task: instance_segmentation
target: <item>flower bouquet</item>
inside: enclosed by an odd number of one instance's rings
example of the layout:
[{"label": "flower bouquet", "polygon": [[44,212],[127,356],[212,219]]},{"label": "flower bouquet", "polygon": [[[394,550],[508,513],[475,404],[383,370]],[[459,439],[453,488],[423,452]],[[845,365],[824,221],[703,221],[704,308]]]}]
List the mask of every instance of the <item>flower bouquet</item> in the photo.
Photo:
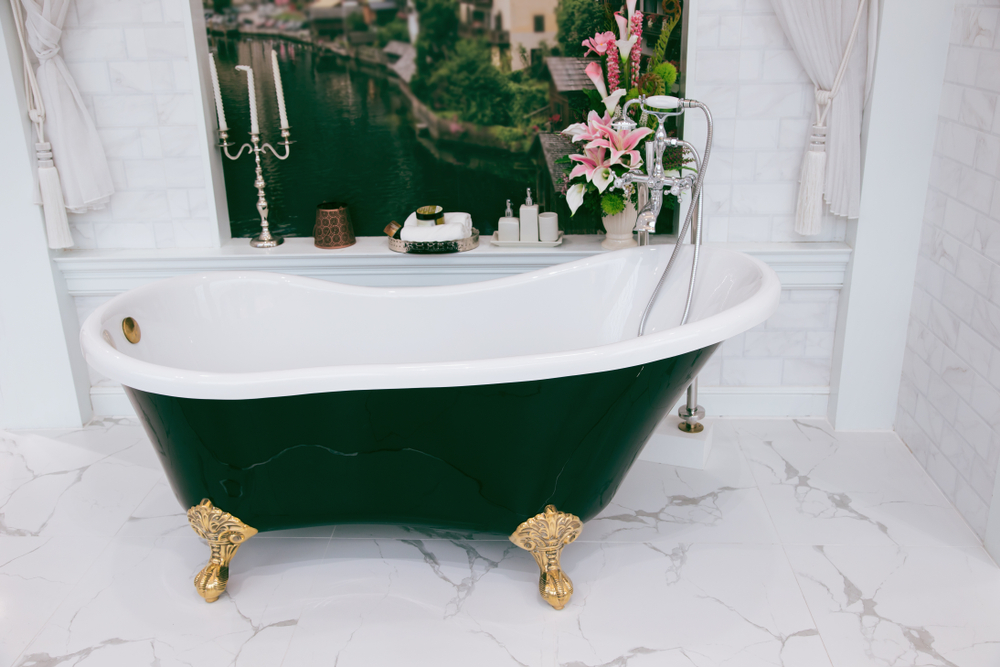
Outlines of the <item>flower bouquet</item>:
[{"label": "flower bouquet", "polygon": [[[678,0],[666,0],[665,7],[672,8],[651,56],[643,64],[642,49],[643,14],[635,9],[636,0],[626,0],[623,10],[612,14],[618,31],[600,32],[582,42],[588,54],[596,54],[600,60],[589,63],[585,71],[596,89],[586,91],[591,107],[585,123],[573,124],[562,131],[575,143],[583,143],[582,152],[567,157],[574,166],[567,177],[566,200],[573,215],[583,206],[607,218],[624,212],[629,204],[636,204],[636,194],[631,187],[615,188],[615,177],[643,167],[644,144],[653,133],[656,120],[644,117],[635,105],[630,110],[639,126],[631,130],[614,128],[614,121],[620,119],[624,103],[641,95],[665,94],[671,91],[677,77],[676,66],[664,60],[668,38],[681,17]],[[679,170],[684,160],[682,152],[678,149],[664,156],[664,170]]]}]

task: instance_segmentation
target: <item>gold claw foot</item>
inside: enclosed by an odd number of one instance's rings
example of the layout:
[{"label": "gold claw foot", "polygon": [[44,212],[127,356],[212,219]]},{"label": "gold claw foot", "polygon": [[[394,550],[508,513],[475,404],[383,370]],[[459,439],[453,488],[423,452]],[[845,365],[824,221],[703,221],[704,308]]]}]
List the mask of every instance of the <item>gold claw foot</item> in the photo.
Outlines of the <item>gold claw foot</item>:
[{"label": "gold claw foot", "polygon": [[581,520],[574,515],[557,511],[553,505],[548,505],[543,512],[522,523],[509,538],[515,545],[530,552],[540,568],[539,591],[544,600],[557,610],[562,609],[569,601],[573,592],[572,581],[560,568],[560,557],[563,547],[577,539],[583,528]]},{"label": "gold claw foot", "polygon": [[207,498],[188,510],[189,523],[195,532],[209,543],[211,555],[209,562],[195,577],[194,582],[197,592],[209,603],[216,601],[226,589],[229,575],[229,564],[241,544],[256,534],[257,530],[245,524],[237,518],[213,506]]}]

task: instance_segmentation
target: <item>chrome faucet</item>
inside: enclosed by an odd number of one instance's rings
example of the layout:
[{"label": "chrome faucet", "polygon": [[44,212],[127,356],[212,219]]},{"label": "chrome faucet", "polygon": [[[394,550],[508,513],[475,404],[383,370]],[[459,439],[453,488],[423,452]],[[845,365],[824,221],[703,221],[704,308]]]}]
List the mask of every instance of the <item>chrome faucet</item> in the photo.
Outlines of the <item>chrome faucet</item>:
[{"label": "chrome faucet", "polygon": [[655,232],[656,222],[662,208],[664,192],[677,197],[681,192],[695,189],[697,175],[683,176],[666,176],[663,165],[663,157],[667,148],[686,147],[694,153],[694,147],[682,140],[666,136],[665,121],[668,117],[680,115],[684,112],[681,106],[686,100],[665,96],[639,97],[629,101],[623,106],[621,119],[613,123],[616,130],[633,130],[638,125],[627,116],[630,105],[640,103],[643,112],[655,117],[659,123],[653,139],[646,144],[646,166],[648,173],[637,167],[621,177],[616,177],[615,186],[619,188],[635,183],[647,193],[646,202],[638,213],[635,229],[639,234],[639,245],[647,245],[649,232]]},{"label": "chrome faucet", "polygon": [[[639,234],[639,245],[649,245],[649,232],[653,232],[662,206],[664,191],[675,196],[686,190],[692,190],[692,202],[678,235],[673,252],[651,295],[640,320],[638,335],[643,336],[650,312],[677,258],[687,230],[691,227],[691,242],[693,246],[691,273],[684,310],[680,324],[686,324],[690,315],[695,285],[702,234],[703,200],[702,191],[714,134],[712,115],[706,105],[698,101],[661,95],[647,97],[641,96],[626,103],[622,109],[621,118],[613,124],[616,130],[634,130],[638,125],[628,117],[629,106],[639,103],[643,113],[656,117],[658,125],[652,141],[646,144],[646,173],[636,167],[621,177],[615,177],[615,188],[625,189],[637,183],[641,193],[645,188],[647,197],[638,214],[635,229]],[[665,119],[679,115],[692,108],[698,108],[704,113],[707,124],[706,146],[703,159],[691,143],[665,135]],[[701,432],[705,411],[697,402],[698,385],[696,377],[687,390],[687,400],[679,411],[681,430],[690,433]],[[669,177],[664,174],[663,156],[667,147],[684,147],[695,162],[695,174],[690,176]]]}]

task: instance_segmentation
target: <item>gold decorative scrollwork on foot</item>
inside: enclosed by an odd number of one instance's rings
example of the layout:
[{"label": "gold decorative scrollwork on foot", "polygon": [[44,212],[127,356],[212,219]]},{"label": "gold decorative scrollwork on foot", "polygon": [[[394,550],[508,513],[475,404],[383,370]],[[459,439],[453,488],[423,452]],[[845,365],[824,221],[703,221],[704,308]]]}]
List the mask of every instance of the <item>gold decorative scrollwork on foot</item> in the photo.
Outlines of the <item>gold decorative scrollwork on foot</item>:
[{"label": "gold decorative scrollwork on foot", "polygon": [[562,609],[569,601],[573,592],[572,581],[562,570],[560,564],[560,557],[563,547],[577,539],[583,528],[582,521],[574,515],[557,511],[553,505],[548,505],[543,512],[522,523],[509,538],[515,545],[530,552],[540,568],[539,590],[544,600],[557,610]]},{"label": "gold decorative scrollwork on foot", "polygon": [[241,544],[256,534],[257,530],[245,524],[237,518],[215,507],[207,498],[188,510],[189,523],[195,532],[209,543],[211,554],[209,562],[195,577],[194,582],[197,592],[209,603],[216,601],[226,589],[229,575],[229,564]]}]

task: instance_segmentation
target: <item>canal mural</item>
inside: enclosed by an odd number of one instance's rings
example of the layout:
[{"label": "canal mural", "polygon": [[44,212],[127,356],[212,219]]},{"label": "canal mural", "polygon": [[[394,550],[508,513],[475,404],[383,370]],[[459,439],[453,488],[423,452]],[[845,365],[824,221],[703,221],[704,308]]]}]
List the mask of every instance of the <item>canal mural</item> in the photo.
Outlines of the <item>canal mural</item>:
[{"label": "canal mural", "polygon": [[[599,216],[582,211],[572,218],[564,200],[565,155],[576,150],[558,131],[582,117],[588,105],[586,76],[578,76],[586,65],[580,36],[602,29],[621,3],[613,0],[400,0],[285,0],[274,3],[205,1],[209,48],[215,59],[231,142],[245,143],[251,124],[246,74],[235,69],[239,65],[253,68],[261,142],[281,142],[278,104],[272,72],[272,50],[278,61],[293,144],[289,159],[280,162],[267,154],[262,163],[272,232],[282,236],[312,236],[317,204],[333,200],[348,203],[357,236],[378,236],[392,220],[401,222],[417,207],[432,204],[470,213],[481,234],[492,235],[509,199],[520,205],[529,187],[542,208],[559,212],[561,229],[570,234],[603,232]],[[260,232],[253,159],[223,160],[232,236],[251,237]],[[679,7],[677,0],[638,0],[652,27],[646,36],[655,47],[657,30],[669,27],[662,13]],[[680,31],[670,34],[668,57],[680,58]],[[660,228],[669,231],[673,211],[666,210]]]}]

